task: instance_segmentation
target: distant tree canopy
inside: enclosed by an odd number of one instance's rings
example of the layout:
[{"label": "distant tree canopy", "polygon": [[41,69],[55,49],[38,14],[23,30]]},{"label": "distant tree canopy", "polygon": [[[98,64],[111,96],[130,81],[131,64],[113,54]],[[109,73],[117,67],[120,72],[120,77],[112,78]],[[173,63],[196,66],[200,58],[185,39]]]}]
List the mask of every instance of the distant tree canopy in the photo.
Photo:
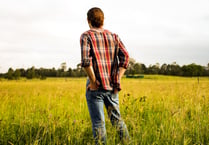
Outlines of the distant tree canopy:
[{"label": "distant tree canopy", "polygon": [[[204,66],[198,65],[194,63],[187,65],[180,66],[174,62],[171,64],[167,64],[165,63],[160,66],[159,62],[153,65],[149,65],[147,68],[145,64],[137,62],[132,58],[131,58],[129,63],[129,67],[127,69],[125,73],[126,76],[131,76],[147,74],[157,74],[164,75],[185,76],[189,77],[194,76],[209,76],[209,62],[207,66]],[[75,69],[69,68],[67,69],[66,63],[62,63],[60,68],[58,69],[52,68],[50,69],[46,68],[42,68],[36,69],[38,68],[33,67],[26,69],[26,70],[22,68],[14,70],[11,68],[9,68],[7,73],[3,74],[0,74],[1,79],[3,77],[8,79],[11,80],[15,79],[16,80],[20,78],[21,77],[26,77],[27,79],[31,79],[36,78],[45,79],[48,77],[85,77],[87,76],[84,70],[79,63]]]},{"label": "distant tree canopy", "polygon": [[42,79],[46,79],[48,77],[83,77],[87,76],[83,68],[82,69],[80,64],[77,65],[77,68],[74,69],[70,68],[67,71],[66,67],[66,64],[63,64],[62,62],[61,68],[57,69],[53,68],[50,69],[46,68],[40,68],[38,69],[33,66],[33,67],[26,69],[26,70],[22,68],[18,69],[15,70],[15,71],[11,68],[8,69],[8,72],[4,74],[0,74],[0,77],[3,77],[8,79],[11,80],[15,79],[16,80],[20,78],[21,77],[26,77],[28,79],[38,78]]},{"label": "distant tree canopy", "polygon": [[198,65],[194,63],[187,65],[183,65],[182,67],[175,62],[174,62],[171,64],[167,64],[165,63],[160,66],[159,62],[153,65],[149,65],[147,68],[145,64],[141,63],[135,62],[135,60],[131,59],[128,69],[127,69],[125,74],[129,76],[131,75],[146,74],[157,74],[166,75],[183,76],[189,76],[187,77],[196,76],[209,76],[209,62],[207,66],[204,66]]}]

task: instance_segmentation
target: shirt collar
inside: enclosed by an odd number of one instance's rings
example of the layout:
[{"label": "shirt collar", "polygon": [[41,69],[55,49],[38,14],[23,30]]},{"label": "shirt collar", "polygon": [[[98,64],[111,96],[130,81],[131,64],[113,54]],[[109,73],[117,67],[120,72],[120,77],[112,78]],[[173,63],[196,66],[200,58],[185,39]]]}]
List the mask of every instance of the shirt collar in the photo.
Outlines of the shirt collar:
[{"label": "shirt collar", "polygon": [[89,29],[97,32],[104,32],[104,29],[102,28],[91,28]]}]

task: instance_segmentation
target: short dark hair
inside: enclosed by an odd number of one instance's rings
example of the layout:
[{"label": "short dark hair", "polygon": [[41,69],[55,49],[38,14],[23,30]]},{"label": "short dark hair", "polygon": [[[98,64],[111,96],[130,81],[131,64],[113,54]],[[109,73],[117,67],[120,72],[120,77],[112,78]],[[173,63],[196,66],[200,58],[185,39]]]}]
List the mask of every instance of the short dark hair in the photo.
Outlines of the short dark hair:
[{"label": "short dark hair", "polygon": [[103,26],[104,19],[104,15],[103,11],[99,8],[98,7],[94,7],[90,9],[87,13],[87,18],[89,22],[90,22],[92,26],[98,28],[102,26]]}]

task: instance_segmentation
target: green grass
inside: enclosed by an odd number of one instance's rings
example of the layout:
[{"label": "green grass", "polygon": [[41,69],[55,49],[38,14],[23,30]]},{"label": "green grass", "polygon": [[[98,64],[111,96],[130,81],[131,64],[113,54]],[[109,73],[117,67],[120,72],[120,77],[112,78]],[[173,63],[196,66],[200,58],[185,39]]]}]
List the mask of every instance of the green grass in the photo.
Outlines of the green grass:
[{"label": "green grass", "polygon": [[[46,80],[27,80],[23,79],[15,81],[0,80],[0,144],[73,144],[93,144],[94,142],[92,135],[91,124],[85,97],[85,78],[50,78]],[[122,90],[119,95],[120,97],[120,108],[122,116],[126,123],[130,133],[132,141],[131,144],[137,145],[140,144],[167,144],[171,145],[188,144],[209,144],[209,78],[200,78],[199,84],[197,78],[193,78],[157,76],[150,75],[143,78],[145,79],[129,79],[123,78],[122,83]],[[106,113],[106,124],[108,140],[108,144],[114,145],[120,143],[116,131],[111,125]]]}]

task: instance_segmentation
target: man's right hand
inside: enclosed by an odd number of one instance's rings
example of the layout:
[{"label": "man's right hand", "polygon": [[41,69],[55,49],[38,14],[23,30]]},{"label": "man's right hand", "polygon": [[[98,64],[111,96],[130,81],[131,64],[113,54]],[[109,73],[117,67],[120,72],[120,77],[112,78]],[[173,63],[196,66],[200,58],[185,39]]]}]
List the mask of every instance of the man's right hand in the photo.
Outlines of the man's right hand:
[{"label": "man's right hand", "polygon": [[89,89],[93,91],[98,90],[100,84],[98,80],[94,81],[96,82],[91,82],[90,80],[90,84],[87,86],[87,90],[89,90]]},{"label": "man's right hand", "polygon": [[114,90],[114,94],[117,94],[118,93],[118,89],[115,88]]}]

